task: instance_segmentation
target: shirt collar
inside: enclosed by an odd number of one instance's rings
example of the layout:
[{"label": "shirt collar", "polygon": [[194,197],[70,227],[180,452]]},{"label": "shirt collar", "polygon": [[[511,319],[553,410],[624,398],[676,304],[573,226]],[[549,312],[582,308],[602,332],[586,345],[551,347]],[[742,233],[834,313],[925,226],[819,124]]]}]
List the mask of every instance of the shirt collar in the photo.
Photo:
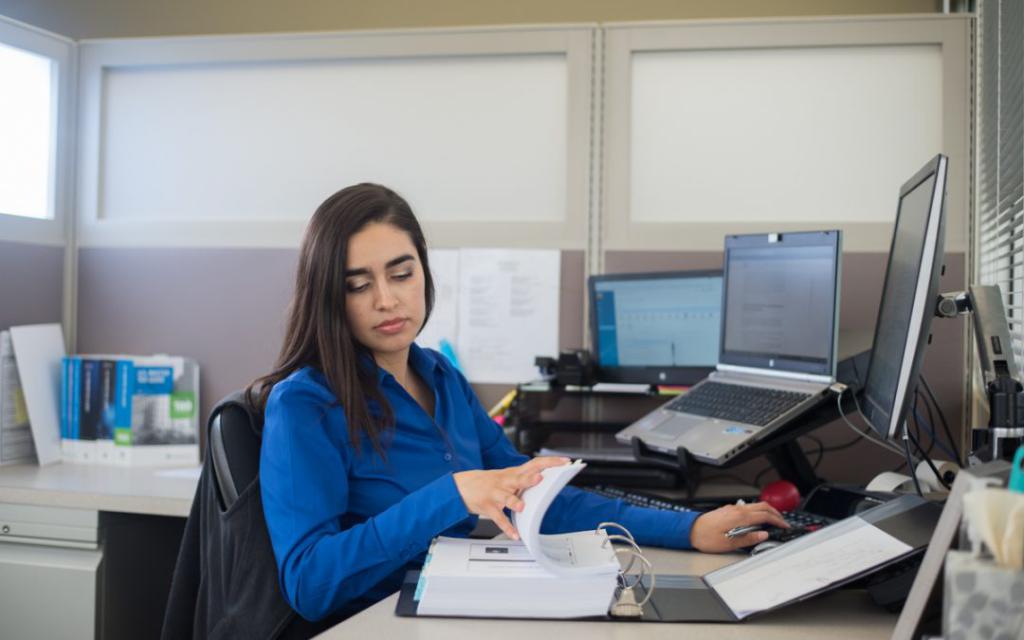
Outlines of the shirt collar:
[{"label": "shirt collar", "polygon": [[[436,359],[415,343],[411,343],[409,357],[409,365],[429,384],[433,383],[435,373],[439,365]],[[383,384],[385,380],[394,377],[383,368],[378,366],[368,350],[360,350],[360,364],[372,371],[376,371],[378,384]]]}]

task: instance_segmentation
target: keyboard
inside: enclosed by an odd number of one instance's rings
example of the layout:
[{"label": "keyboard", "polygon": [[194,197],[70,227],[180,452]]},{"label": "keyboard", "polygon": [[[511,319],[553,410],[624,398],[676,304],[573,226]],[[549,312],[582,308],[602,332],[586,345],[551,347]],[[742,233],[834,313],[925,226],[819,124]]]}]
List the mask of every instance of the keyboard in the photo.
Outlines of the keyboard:
[{"label": "keyboard", "polygon": [[[629,505],[671,511],[683,512],[706,509],[695,509],[699,502],[679,501],[606,485],[597,485],[583,488],[586,491],[609,498],[622,500]],[[801,510],[783,512],[784,519],[790,524],[790,528],[769,527],[765,528],[769,535],[769,540],[784,542],[819,529],[836,521],[830,518],[802,511]],[[710,508],[722,505],[718,504],[706,505]]]},{"label": "keyboard", "polygon": [[616,487],[604,485],[597,485],[582,488],[586,491],[609,498],[621,500],[633,506],[645,507],[663,510],[683,512],[695,510],[680,502],[647,494],[629,491]]},{"label": "keyboard", "polygon": [[673,411],[739,422],[759,426],[767,425],[808,398],[809,394],[796,392],[707,381],[669,403],[665,408]]}]

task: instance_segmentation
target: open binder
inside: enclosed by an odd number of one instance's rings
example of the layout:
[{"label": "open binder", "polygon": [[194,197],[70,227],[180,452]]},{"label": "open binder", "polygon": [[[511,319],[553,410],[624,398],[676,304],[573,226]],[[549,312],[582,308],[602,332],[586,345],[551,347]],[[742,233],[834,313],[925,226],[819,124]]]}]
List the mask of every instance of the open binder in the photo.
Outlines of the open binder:
[{"label": "open binder", "polygon": [[[658,575],[622,576],[618,593],[609,606],[620,601],[624,588],[641,605],[642,615],[636,616],[605,615],[578,619],[614,621],[659,622],[737,622],[805,600],[857,580],[918,553],[926,547],[941,512],[941,506],[909,494],[791,541],[775,549],[748,558],[703,576],[681,575]],[[396,607],[396,616],[420,616],[417,595],[420,571],[410,571],[404,580]],[[468,615],[447,613],[445,617],[473,617]],[[537,618],[529,614],[502,617]]]}]

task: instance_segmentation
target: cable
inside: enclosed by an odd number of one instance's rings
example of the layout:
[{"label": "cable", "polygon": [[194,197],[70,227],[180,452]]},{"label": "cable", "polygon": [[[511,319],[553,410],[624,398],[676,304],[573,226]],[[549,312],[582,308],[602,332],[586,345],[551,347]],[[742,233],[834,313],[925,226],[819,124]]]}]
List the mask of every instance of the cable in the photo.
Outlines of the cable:
[{"label": "cable", "polygon": [[[926,396],[920,391],[920,386],[916,391],[918,397],[924,400],[924,406],[927,413],[927,424],[933,439],[933,444],[938,444],[941,448],[941,443],[938,438],[933,427],[936,423],[934,417],[931,405],[928,401]],[[928,450],[929,454],[933,448],[930,446]]]},{"label": "cable", "polygon": [[[818,446],[816,458],[812,466],[813,470],[816,471],[822,461],[825,450],[825,445],[821,439],[812,435],[804,435],[804,437],[814,442]],[[806,456],[813,451],[803,450],[801,452]]]},{"label": "cable", "polygon": [[923,497],[923,493],[921,489],[920,483],[914,471],[915,466],[913,463],[913,458],[910,451],[908,442],[909,440],[909,430],[904,424],[904,434],[902,440],[906,460],[916,491],[919,496]]},{"label": "cable", "polygon": [[[837,405],[840,416],[845,423],[858,435],[860,439],[865,439],[891,452],[902,456],[903,454],[899,449],[894,446],[880,440],[870,437],[867,432],[863,432],[856,427],[848,418],[843,410],[841,400],[842,392],[837,395]],[[854,393],[852,396],[859,413],[862,413],[856,399],[856,395]]]},{"label": "cable", "polygon": [[[915,422],[918,424],[924,423],[926,429],[931,435],[933,444],[937,446],[945,453],[955,459],[957,455],[952,451],[942,442],[935,437],[934,431],[929,423],[924,421],[916,409],[914,409]],[[925,458],[929,458],[931,448],[927,451],[920,451]]]},{"label": "cable", "polygon": [[927,394],[937,411],[945,433],[955,454],[954,461],[962,467],[966,466],[966,462],[961,462],[960,450],[955,438],[953,436],[943,411],[937,400],[935,395],[924,376],[920,374],[919,378],[924,387]]},{"label": "cable", "polygon": [[[937,468],[931,460],[925,453],[919,442],[911,436],[910,438],[918,452],[919,452],[924,456],[924,460],[927,464],[940,484],[948,490],[951,488],[943,479]],[[915,478],[916,476],[916,469],[915,471]]]}]

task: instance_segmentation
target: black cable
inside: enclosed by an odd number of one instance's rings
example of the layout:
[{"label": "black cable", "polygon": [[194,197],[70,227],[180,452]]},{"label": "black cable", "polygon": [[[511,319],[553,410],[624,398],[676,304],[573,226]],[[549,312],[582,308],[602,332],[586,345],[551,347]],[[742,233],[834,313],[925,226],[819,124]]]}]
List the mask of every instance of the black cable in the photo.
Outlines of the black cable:
[{"label": "black cable", "polygon": [[927,398],[921,392],[919,387],[917,391],[918,396],[924,400],[924,406],[928,416],[927,424],[932,438],[932,446],[929,447],[929,455],[933,446],[938,443],[938,437],[934,429],[934,425],[936,425],[931,405],[927,400]]},{"label": "black cable", "polygon": [[[804,435],[803,437],[813,441],[817,446],[817,453],[815,461],[812,466],[813,470],[817,470],[824,456],[825,446],[821,439],[812,435]],[[810,450],[802,450],[802,452],[805,456],[813,452]]]},{"label": "black cable", "polygon": [[923,497],[923,493],[919,481],[914,472],[914,465],[908,442],[909,442],[909,429],[904,425],[904,436],[902,439],[903,447],[909,472],[913,480],[916,491],[920,497]]},{"label": "black cable", "polygon": [[953,436],[943,411],[932,389],[922,374],[919,378],[924,387],[927,394],[937,411],[945,433],[947,437],[955,455],[955,462],[962,467],[967,465],[962,461],[960,450],[956,440]]},{"label": "black cable", "polygon": [[[918,441],[911,436],[910,438],[918,452],[922,453],[924,455],[924,459],[936,478],[942,486],[948,490],[950,487],[943,479],[939,471],[930,458],[925,455],[923,449]],[[916,468],[915,470],[915,479],[916,477]]]}]

